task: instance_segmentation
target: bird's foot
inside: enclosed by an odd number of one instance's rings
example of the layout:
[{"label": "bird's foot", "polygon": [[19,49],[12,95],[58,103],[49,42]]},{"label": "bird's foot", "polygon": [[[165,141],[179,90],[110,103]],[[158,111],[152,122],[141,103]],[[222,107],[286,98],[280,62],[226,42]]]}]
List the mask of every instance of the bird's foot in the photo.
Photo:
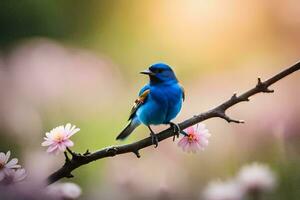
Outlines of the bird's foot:
[{"label": "bird's foot", "polygon": [[179,138],[179,134],[181,133],[181,130],[178,124],[171,122],[169,124],[170,126],[173,130],[174,136],[173,137],[173,141],[175,141],[175,137]]},{"label": "bird's foot", "polygon": [[159,147],[158,146],[158,139],[157,135],[153,132],[151,132],[150,137],[151,135],[152,144],[155,145],[155,148]]}]

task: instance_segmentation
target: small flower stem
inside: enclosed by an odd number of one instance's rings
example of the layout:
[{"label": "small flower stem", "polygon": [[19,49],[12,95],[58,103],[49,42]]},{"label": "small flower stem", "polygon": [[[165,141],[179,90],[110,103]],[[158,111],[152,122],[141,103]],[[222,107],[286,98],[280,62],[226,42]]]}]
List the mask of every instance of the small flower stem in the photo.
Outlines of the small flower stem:
[{"label": "small flower stem", "polygon": [[70,153],[73,157],[75,154],[72,150],[67,147],[68,148],[66,148],[69,153]]},{"label": "small flower stem", "polygon": [[185,136],[188,136],[188,134],[184,131],[179,132]]},{"label": "small flower stem", "polygon": [[65,159],[66,162],[69,162],[70,160],[66,151],[64,151]]}]

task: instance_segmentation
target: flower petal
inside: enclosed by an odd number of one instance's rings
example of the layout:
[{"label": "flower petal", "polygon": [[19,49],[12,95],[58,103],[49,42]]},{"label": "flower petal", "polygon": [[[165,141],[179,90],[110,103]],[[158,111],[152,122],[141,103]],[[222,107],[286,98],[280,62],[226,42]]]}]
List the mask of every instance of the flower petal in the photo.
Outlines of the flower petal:
[{"label": "flower petal", "polygon": [[72,141],[68,139],[69,140],[64,141],[64,145],[68,147],[70,147],[74,146],[74,145],[73,141]]},{"label": "flower petal", "polygon": [[192,151],[195,152],[199,151],[199,150],[203,148],[199,145],[200,144],[196,142],[192,144]]},{"label": "flower petal", "polygon": [[190,143],[185,143],[187,144],[183,145],[183,151],[189,152],[190,150],[189,151],[190,147]]},{"label": "flower petal", "polygon": [[69,123],[67,123],[64,129],[68,132],[71,130],[71,124]]},{"label": "flower petal", "polygon": [[53,144],[55,142],[51,141],[43,141],[45,142],[41,143],[41,146],[48,146]]},{"label": "flower petal", "polygon": [[70,130],[71,133],[76,127],[74,124]]},{"label": "flower petal", "polygon": [[183,138],[182,137],[178,143],[178,146],[182,146],[186,144],[187,142],[188,144],[187,138],[185,135]]},{"label": "flower petal", "polygon": [[194,127],[187,127],[189,128],[185,129],[188,135],[189,134],[194,133]]},{"label": "flower petal", "polygon": [[200,150],[203,150],[208,144],[208,137],[210,137],[210,134],[208,130],[206,129],[204,124],[203,123],[199,123],[199,124],[189,127],[186,129],[185,129],[188,135],[188,136],[183,137],[178,143],[178,146],[182,148],[184,152],[185,151],[188,152],[192,152],[194,153]]},{"label": "flower petal", "polygon": [[54,145],[49,146],[48,150],[47,148],[47,153],[51,153],[54,152],[57,148],[58,150],[58,145],[56,144],[52,144]]},{"label": "flower petal", "polygon": [[5,163],[7,163],[10,157],[11,153],[9,150],[6,154],[6,158]]},{"label": "flower petal", "polygon": [[45,134],[47,138],[49,138],[51,134],[49,133],[51,132],[46,132],[46,134]]},{"label": "flower petal", "polygon": [[78,128],[75,129],[71,132],[68,134],[68,139],[70,137],[79,131],[81,130]]},{"label": "flower petal", "polygon": [[5,166],[8,168],[15,168],[17,163],[18,163],[18,159],[16,158],[14,158],[8,162]]},{"label": "flower petal", "polygon": [[23,169],[19,169],[15,171],[14,180],[14,182],[18,182],[24,180],[27,175],[25,169],[21,168]]},{"label": "flower petal", "polygon": [[66,146],[62,143],[63,144],[58,144],[58,147],[61,152],[64,152],[66,150]]},{"label": "flower petal", "polygon": [[76,128],[76,126],[69,123],[65,124],[67,125],[62,125],[52,129],[50,132],[46,132],[46,137],[44,137],[44,141],[40,144],[43,146],[49,146],[49,148],[47,150],[48,153],[54,153],[56,154],[60,152],[58,151],[65,151],[66,149],[66,147],[70,147],[74,145],[74,144],[69,138],[80,130],[79,128]]}]

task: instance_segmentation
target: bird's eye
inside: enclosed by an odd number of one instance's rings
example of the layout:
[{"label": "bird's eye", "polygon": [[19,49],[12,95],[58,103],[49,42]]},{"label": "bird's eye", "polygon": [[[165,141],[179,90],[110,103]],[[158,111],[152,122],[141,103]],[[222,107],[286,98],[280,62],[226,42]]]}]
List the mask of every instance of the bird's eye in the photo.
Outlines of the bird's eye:
[{"label": "bird's eye", "polygon": [[163,69],[157,69],[157,73],[159,73],[163,72]]}]

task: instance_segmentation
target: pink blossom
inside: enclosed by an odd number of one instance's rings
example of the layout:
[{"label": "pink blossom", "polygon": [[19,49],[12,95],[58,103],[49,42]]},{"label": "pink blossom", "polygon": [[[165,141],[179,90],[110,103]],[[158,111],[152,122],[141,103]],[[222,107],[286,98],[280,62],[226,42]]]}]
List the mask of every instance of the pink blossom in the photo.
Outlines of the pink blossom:
[{"label": "pink blossom", "polygon": [[244,190],[244,191],[248,193],[255,192],[261,192],[270,191],[274,189],[277,183],[276,176],[269,166],[265,164],[257,163],[256,162],[251,164],[243,166],[240,170],[237,176],[237,179],[239,183]]},{"label": "pink blossom", "polygon": [[206,200],[242,200],[243,198],[244,193],[243,192],[238,184],[235,180],[231,180],[223,181],[217,180],[209,183],[207,187],[205,189],[203,193],[203,198]]},{"label": "pink blossom", "polygon": [[82,192],[81,188],[76,184],[75,183],[67,182],[65,183],[55,183],[51,185],[46,188],[46,193],[56,199],[64,199],[73,200],[78,199]]},{"label": "pink blossom", "polygon": [[6,175],[3,180],[2,183],[7,184],[5,185],[13,184],[17,182],[19,182],[25,179],[27,175],[27,174],[25,170],[26,169],[20,168],[22,169],[11,169],[7,171]]},{"label": "pink blossom", "polygon": [[10,159],[10,154],[11,154],[9,150],[5,155],[3,152],[0,152],[0,181],[2,181],[9,172],[11,170],[16,169],[22,167],[19,165],[17,165],[18,161],[19,160],[15,158],[11,159],[8,163],[9,157]]},{"label": "pink blossom", "polygon": [[53,153],[57,155],[60,152],[64,152],[68,146],[69,148],[75,144],[69,138],[80,130],[78,127],[77,129],[75,125],[72,126],[69,122],[67,125],[63,126],[59,126],[46,133],[46,137],[44,137],[45,141],[40,145],[45,146],[49,146],[47,150],[48,153]]},{"label": "pink blossom", "polygon": [[178,146],[182,148],[183,150],[184,151],[189,152],[193,152],[194,153],[200,150],[204,150],[204,149],[208,144],[208,137],[210,137],[210,133],[209,132],[205,127],[205,125],[200,123],[201,124],[195,125],[184,130],[187,134],[187,135],[180,139],[179,143],[178,141]]}]

